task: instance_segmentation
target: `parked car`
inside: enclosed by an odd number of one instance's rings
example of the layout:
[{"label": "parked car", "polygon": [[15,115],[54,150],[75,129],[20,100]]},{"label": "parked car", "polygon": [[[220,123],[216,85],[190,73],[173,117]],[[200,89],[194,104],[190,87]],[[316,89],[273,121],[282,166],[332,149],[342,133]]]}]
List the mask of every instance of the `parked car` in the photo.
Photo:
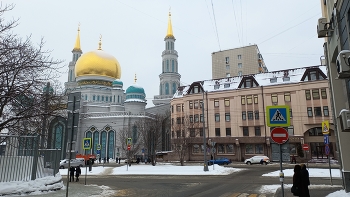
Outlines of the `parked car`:
[{"label": "parked car", "polygon": [[227,165],[231,163],[232,163],[231,159],[229,159],[224,157],[221,157],[217,158],[212,159],[214,160],[209,160],[208,163],[210,165],[214,164],[223,165]]},{"label": "parked car", "polygon": [[[75,167],[79,166],[82,167],[85,165],[85,160],[83,158],[80,158],[76,159],[71,159],[70,164],[70,166]],[[69,160],[70,159],[63,159],[65,160],[61,160],[60,163],[60,169],[68,168]]]},{"label": "parked car", "polygon": [[[130,161],[132,162],[130,163],[136,163],[137,161],[137,159],[133,158],[132,157]],[[125,159],[125,163],[128,163],[128,159]]]},{"label": "parked car", "polygon": [[266,156],[254,156],[250,158],[245,160],[244,163],[248,165],[257,164],[261,164],[268,165],[266,164],[270,163],[270,159]]}]

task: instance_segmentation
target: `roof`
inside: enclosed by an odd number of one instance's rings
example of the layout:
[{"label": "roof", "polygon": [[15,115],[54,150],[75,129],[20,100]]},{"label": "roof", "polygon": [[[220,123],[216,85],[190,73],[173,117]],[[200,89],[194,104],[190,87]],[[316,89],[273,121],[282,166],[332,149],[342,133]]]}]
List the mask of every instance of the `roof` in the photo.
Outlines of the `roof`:
[{"label": "roof", "polygon": [[[272,86],[276,85],[297,83],[302,82],[305,77],[306,70],[320,70],[325,77],[327,73],[326,66],[313,66],[311,67],[307,67],[291,69],[256,74],[240,76],[228,77],[227,78],[215,79],[200,81],[193,82],[191,85],[179,87],[177,91],[172,98],[179,98],[187,95],[193,84],[200,84],[204,91],[210,92],[230,90],[236,89],[240,89],[240,85],[245,78],[251,78],[256,81],[257,85],[255,86]],[[287,77],[290,80],[286,80]]]}]

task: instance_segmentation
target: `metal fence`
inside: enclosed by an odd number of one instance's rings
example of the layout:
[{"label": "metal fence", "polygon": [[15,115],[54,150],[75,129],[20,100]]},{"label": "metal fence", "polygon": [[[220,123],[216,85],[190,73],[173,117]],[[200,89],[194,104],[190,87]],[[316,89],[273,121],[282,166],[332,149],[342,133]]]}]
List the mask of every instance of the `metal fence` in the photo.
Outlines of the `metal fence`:
[{"label": "metal fence", "polygon": [[39,136],[24,136],[4,135],[0,135],[0,182],[21,181],[27,181],[48,176],[55,176],[59,170],[59,166],[61,150],[59,149],[39,149]]}]

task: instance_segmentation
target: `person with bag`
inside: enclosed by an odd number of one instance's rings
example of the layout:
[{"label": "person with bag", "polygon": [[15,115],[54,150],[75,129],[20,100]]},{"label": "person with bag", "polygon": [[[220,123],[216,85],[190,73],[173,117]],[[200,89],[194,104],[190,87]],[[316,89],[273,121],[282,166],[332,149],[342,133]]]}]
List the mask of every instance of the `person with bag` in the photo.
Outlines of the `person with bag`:
[{"label": "person with bag", "polygon": [[310,197],[308,186],[310,185],[309,174],[308,169],[307,171],[306,166],[305,164],[301,164],[301,172],[300,170],[301,176],[301,184],[300,193],[300,197]]},{"label": "person with bag", "polygon": [[[81,170],[80,166],[77,166],[76,169],[76,182],[78,182],[79,181],[79,177],[81,173]],[[74,181],[74,180],[73,179],[73,181]]]},{"label": "person with bag", "polygon": [[292,189],[291,187],[291,192],[292,192],[294,196],[300,196],[300,192],[302,180],[300,179],[302,179],[301,174],[301,166],[299,165],[295,165],[294,167],[293,184]]}]

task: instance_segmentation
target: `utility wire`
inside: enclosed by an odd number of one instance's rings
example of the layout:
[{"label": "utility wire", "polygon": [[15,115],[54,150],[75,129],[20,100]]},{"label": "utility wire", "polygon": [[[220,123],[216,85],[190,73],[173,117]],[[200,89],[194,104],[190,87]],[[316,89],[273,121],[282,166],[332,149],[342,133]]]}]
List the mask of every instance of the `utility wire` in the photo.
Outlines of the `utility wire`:
[{"label": "utility wire", "polygon": [[235,10],[233,0],[232,0],[232,4],[234,15],[236,26],[237,33],[238,35],[239,43],[242,47],[241,37],[240,39],[240,34],[238,26],[237,21]]},{"label": "utility wire", "polygon": [[213,4],[213,1],[211,0],[213,14],[214,20],[216,31],[217,39],[220,51],[221,51],[221,48],[219,39],[217,27],[215,15]]}]

